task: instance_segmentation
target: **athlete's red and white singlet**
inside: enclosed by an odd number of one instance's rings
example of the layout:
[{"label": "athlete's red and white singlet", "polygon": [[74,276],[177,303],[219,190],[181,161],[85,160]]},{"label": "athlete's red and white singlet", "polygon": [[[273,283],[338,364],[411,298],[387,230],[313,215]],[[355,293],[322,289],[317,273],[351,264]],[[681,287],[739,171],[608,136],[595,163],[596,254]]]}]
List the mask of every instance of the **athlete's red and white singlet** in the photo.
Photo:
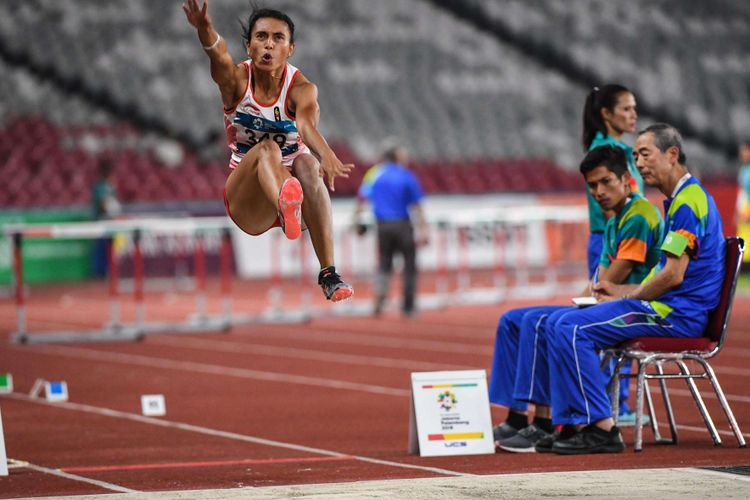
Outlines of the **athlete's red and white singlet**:
[{"label": "athlete's red and white singlet", "polygon": [[260,103],[255,99],[252,83],[252,64],[249,59],[242,63],[248,71],[248,84],[243,96],[234,108],[224,110],[224,121],[228,144],[231,152],[230,168],[235,168],[247,152],[255,145],[268,137],[278,144],[281,150],[283,166],[290,168],[294,159],[298,156],[310,152],[298,133],[295,118],[288,110],[288,92],[300,70],[287,62],[282,76],[283,83],[279,94],[274,102],[267,104]]}]

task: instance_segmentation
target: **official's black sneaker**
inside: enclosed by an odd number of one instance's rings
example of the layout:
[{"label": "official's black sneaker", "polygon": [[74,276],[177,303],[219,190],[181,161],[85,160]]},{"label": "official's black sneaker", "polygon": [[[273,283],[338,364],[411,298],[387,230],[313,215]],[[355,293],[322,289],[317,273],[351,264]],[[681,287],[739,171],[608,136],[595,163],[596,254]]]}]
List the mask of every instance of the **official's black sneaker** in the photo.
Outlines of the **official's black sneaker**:
[{"label": "official's black sneaker", "polygon": [[578,454],[607,453],[619,453],[623,451],[625,447],[619,428],[615,426],[608,432],[592,424],[590,424],[579,431],[571,437],[567,439],[559,439],[555,441],[552,447],[552,452],[559,454],[565,454],[569,455]]},{"label": "official's black sneaker", "polygon": [[545,431],[533,423],[522,429],[516,434],[497,443],[497,446],[503,450],[518,453],[532,453],[536,451],[535,448],[536,443],[542,439],[553,435]]},{"label": "official's black sneaker", "polygon": [[334,302],[345,300],[351,297],[354,292],[352,286],[344,282],[336,271],[334,266],[330,266],[321,270],[318,277],[318,284],[320,285],[327,300]]},{"label": "official's black sneaker", "polygon": [[519,430],[505,422],[493,427],[493,437],[495,445],[499,447],[499,443],[502,441],[518,434]]},{"label": "official's black sneaker", "polygon": [[574,426],[570,425],[564,425],[560,431],[555,431],[554,433],[542,438],[536,442],[535,449],[537,453],[551,453],[553,450],[553,445],[556,440],[561,439],[565,440],[573,436],[577,432]]}]

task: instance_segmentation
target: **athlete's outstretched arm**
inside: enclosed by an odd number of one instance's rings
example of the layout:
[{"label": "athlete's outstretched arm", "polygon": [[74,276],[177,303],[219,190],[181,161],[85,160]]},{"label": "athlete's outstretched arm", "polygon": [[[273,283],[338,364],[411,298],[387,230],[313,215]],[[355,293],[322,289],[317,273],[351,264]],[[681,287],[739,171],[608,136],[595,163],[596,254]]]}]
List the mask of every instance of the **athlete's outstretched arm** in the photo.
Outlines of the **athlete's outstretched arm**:
[{"label": "athlete's outstretched arm", "polygon": [[198,0],[186,0],[182,7],[190,24],[196,28],[200,42],[210,59],[210,69],[212,78],[220,88],[223,104],[227,107],[231,107],[237,101],[238,95],[244,88],[244,82],[240,82],[243,73],[233,61],[225,41],[213,28],[211,19],[208,13],[208,0],[204,0],[202,7],[198,5]]},{"label": "athlete's outstretched arm", "polygon": [[304,142],[315,154],[321,162],[321,174],[325,173],[331,190],[335,192],[334,181],[336,176],[348,177],[350,171],[354,168],[354,164],[343,164],[337,157],[318,130],[320,109],[317,99],[317,87],[308,80],[294,85],[291,91],[290,96],[296,107],[296,121],[299,132]]}]

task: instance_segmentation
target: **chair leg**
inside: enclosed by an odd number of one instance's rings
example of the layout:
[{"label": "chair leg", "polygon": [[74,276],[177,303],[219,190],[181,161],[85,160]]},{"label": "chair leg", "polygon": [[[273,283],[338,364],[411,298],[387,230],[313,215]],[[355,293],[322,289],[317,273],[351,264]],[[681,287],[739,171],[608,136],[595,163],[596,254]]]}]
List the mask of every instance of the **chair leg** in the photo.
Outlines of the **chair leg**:
[{"label": "chair leg", "polygon": [[[721,445],[721,439],[702,398],[696,385],[694,379],[687,377],[686,382],[696,403],[714,443],[717,446]],[[685,363],[680,360],[676,361],[683,375],[690,375],[690,372]]]},{"label": "chair leg", "polygon": [[642,449],[643,401],[644,396],[645,374],[647,363],[643,363],[638,359],[638,367],[636,391],[636,413],[634,431],[634,451],[639,453]]},{"label": "chair leg", "polygon": [[[662,396],[664,403],[670,429],[671,439],[662,438],[661,440],[657,439],[657,442],[664,444],[676,444],[678,440],[675,418],[670,399],[667,386],[666,379],[660,378],[659,380]],[[656,365],[657,375],[664,376],[663,366],[663,362],[657,362]],[[653,422],[655,422],[653,413],[651,416]]]},{"label": "chair leg", "polygon": [[620,372],[625,360],[624,356],[620,354],[617,359],[616,365],[613,371],[609,386],[610,386],[609,392],[611,404],[612,416],[615,425],[617,425],[619,418],[619,405],[620,379]]},{"label": "chair leg", "polygon": [[646,404],[649,412],[650,418],[650,426],[656,442],[661,443],[665,441],[661,436],[659,428],[659,425],[657,421],[648,379],[644,379],[644,392],[646,399]]},{"label": "chair leg", "polygon": [[700,359],[696,359],[703,367],[711,382],[718,399],[726,415],[732,430],[738,442],[739,447],[742,448],[746,447],[746,443],[741,431],[720,385],[711,366],[704,360]]}]

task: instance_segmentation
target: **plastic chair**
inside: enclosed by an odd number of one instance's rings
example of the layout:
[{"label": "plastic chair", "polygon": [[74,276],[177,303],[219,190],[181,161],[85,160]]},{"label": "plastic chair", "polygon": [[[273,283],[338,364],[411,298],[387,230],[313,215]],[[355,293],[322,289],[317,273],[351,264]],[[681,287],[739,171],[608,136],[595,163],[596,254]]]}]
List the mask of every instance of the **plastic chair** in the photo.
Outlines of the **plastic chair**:
[{"label": "plastic chair", "polygon": [[[708,360],[720,352],[726,340],[727,328],[744,249],[744,241],[737,237],[727,237],[726,242],[726,263],[719,304],[711,313],[703,336],[698,338],[644,337],[634,338],[614,348],[605,351],[605,359],[612,357],[618,360],[611,382],[611,394],[619,394],[619,378],[636,378],[636,414],[634,442],[634,451],[639,452],[642,448],[643,401],[645,393],[651,421],[651,425],[657,444],[677,444],[677,433],[674,415],[669,397],[666,381],[673,379],[685,380],[715,445],[721,445],[721,439],[695,383],[694,379],[706,379],[710,381],[740,447],[746,447],[746,443],[717,378]],[[665,406],[672,438],[662,438],[654,410],[653,402],[647,382],[652,379],[658,380]],[[621,366],[632,360],[638,361],[638,371],[632,374],[620,374]],[[696,361],[703,369],[703,373],[691,373],[685,361]],[[665,373],[663,364],[673,362],[679,369],[679,373]],[[613,416],[619,414],[618,397],[612,397]],[[656,373],[647,373],[647,368],[653,364]]]}]

